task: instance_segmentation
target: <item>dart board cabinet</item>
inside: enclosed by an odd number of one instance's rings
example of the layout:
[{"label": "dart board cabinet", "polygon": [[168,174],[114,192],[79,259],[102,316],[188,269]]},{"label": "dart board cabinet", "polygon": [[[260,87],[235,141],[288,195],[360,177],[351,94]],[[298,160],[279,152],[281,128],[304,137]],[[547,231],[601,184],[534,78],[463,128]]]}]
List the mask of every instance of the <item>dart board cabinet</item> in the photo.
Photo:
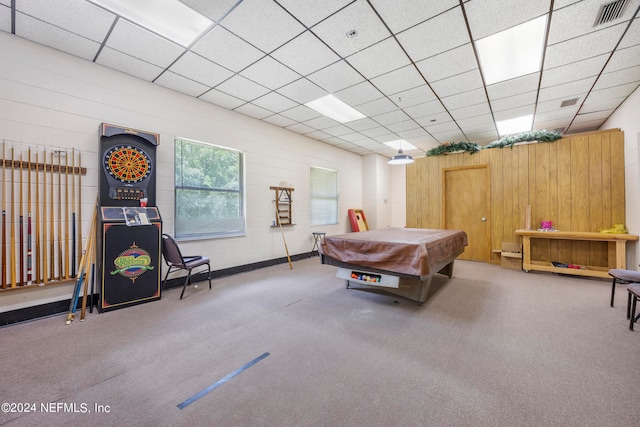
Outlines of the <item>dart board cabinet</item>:
[{"label": "dart board cabinet", "polygon": [[98,217],[96,266],[96,276],[99,280],[99,310],[103,312],[161,299],[161,249],[162,219],[156,204],[156,148],[159,142],[158,134],[102,123],[100,128]]}]

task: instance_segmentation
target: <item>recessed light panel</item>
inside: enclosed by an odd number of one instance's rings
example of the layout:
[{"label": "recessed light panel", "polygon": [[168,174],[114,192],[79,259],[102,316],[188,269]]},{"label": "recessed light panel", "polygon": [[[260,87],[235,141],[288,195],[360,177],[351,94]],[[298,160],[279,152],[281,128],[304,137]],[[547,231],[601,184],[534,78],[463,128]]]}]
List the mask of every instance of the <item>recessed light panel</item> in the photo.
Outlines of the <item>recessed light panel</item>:
[{"label": "recessed light panel", "polygon": [[307,103],[306,106],[315,110],[320,113],[341,123],[345,123],[365,118],[366,116],[332,95],[327,95]]},{"label": "recessed light panel", "polygon": [[547,14],[540,17],[479,40],[475,42],[483,75],[487,85],[511,79],[539,71],[541,67],[543,47],[547,20]]},{"label": "recessed light panel", "polygon": [[98,5],[139,25],[173,41],[185,47],[191,45],[213,22],[201,15],[181,2],[176,0],[89,0],[94,4]]}]

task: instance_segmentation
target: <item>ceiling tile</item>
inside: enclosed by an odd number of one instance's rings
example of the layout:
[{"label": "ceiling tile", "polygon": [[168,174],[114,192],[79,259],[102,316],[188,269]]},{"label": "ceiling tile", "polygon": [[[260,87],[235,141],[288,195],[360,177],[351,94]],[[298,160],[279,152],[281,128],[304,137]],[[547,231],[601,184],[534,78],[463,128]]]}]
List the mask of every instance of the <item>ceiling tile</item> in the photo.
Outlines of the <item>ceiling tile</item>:
[{"label": "ceiling tile", "polygon": [[363,114],[369,117],[391,111],[396,109],[398,107],[387,98],[378,98],[378,99],[360,104],[355,105],[355,108]]},{"label": "ceiling tile", "polygon": [[239,75],[236,75],[217,86],[216,89],[246,101],[250,101],[263,95],[269,92],[269,89],[263,86],[249,80]]},{"label": "ceiling tile", "polygon": [[329,128],[334,127],[341,124],[334,120],[324,116],[320,116],[304,122],[307,125],[315,129],[324,131]]},{"label": "ceiling tile", "polygon": [[[271,56],[295,71],[304,76],[323,68],[341,59],[315,36],[308,31],[289,42],[272,53]],[[313,55],[308,55],[300,54],[303,52],[313,52]]]},{"label": "ceiling tile", "polygon": [[146,81],[153,81],[163,70],[162,68],[139,59],[130,56],[105,46],[95,62],[108,67],[142,79]]},{"label": "ceiling tile", "polygon": [[478,64],[471,43],[468,43],[420,61],[416,64],[425,78],[430,82],[432,82],[446,78],[453,75],[473,70],[478,68]]},{"label": "ceiling tile", "polygon": [[[59,29],[63,28],[69,32],[96,42],[102,43],[108,33],[111,26],[116,17],[114,14],[92,4],[84,0],[58,0],[54,2],[47,0],[16,1],[16,10],[32,17],[38,17],[48,23]],[[17,28],[22,30],[22,25],[18,25]],[[49,32],[53,28],[49,28],[45,31]]]},{"label": "ceiling tile", "polygon": [[371,4],[395,34],[434,17],[460,4],[457,0],[442,0],[434,2],[426,2],[423,0],[407,0],[397,1],[371,0]]},{"label": "ceiling tile", "polygon": [[613,110],[617,108],[627,97],[607,98],[596,96],[592,96],[593,92],[588,98],[582,106],[579,113],[588,113],[597,111],[608,110]]},{"label": "ceiling tile", "polygon": [[[366,1],[357,1],[350,4],[327,19],[317,24],[312,31],[316,34],[337,53],[342,57],[347,57],[356,53],[392,35],[390,33]],[[356,34],[350,37],[346,34],[355,29]]]},{"label": "ceiling tile", "polygon": [[[619,46],[620,49],[624,49],[632,46],[640,44],[640,16],[637,16],[633,21],[630,26],[621,42]],[[640,0],[635,1],[640,2]]]},{"label": "ceiling tile", "polygon": [[268,53],[281,46],[301,33],[306,29],[274,1],[256,0],[243,0],[234,10],[221,21],[221,25],[231,32],[264,52]]},{"label": "ceiling tile", "polygon": [[450,110],[450,113],[456,121],[460,121],[462,119],[483,115],[492,113],[487,103],[478,104],[469,106],[454,110]]},{"label": "ceiling tile", "polygon": [[534,114],[534,105],[527,105],[529,106],[524,106],[503,111],[498,112],[494,112],[494,117],[496,121],[500,121],[507,120],[520,117]]},{"label": "ceiling tile", "polygon": [[536,102],[537,91],[532,91],[522,94],[516,95],[512,97],[491,101],[491,106],[493,111],[502,111],[527,105],[534,105]]},{"label": "ceiling tile", "polygon": [[304,105],[300,105],[298,106],[282,112],[280,114],[285,117],[289,118],[298,122],[303,122],[315,118],[320,117],[320,114],[314,110]]},{"label": "ceiling tile", "polygon": [[638,45],[623,49],[614,52],[611,58],[607,64],[604,72],[610,72],[620,70],[625,68],[634,67],[640,65],[640,43]]},{"label": "ceiling tile", "polygon": [[355,107],[368,102],[382,97],[382,94],[372,85],[368,82],[364,82],[334,93],[335,96],[352,107]]},{"label": "ceiling tile", "polygon": [[640,66],[633,67],[611,72],[603,73],[595,84],[594,89],[595,90],[616,86],[620,86],[629,83],[640,82]]},{"label": "ceiling tile", "polygon": [[278,114],[274,114],[274,115],[264,118],[263,120],[267,122],[275,125],[281,127],[285,127],[290,126],[296,123],[295,121],[285,117]]},{"label": "ceiling tile", "polygon": [[252,101],[252,104],[256,105],[276,113],[291,109],[298,105],[297,103],[275,92],[271,92],[263,96]]},{"label": "ceiling tile", "polygon": [[542,75],[541,87],[548,87],[563,84],[575,80],[596,76],[601,72],[609,57],[608,53],[593,57],[554,68],[545,68]]},{"label": "ceiling tile", "polygon": [[423,104],[430,101],[437,99],[436,95],[433,92],[428,86],[422,86],[411,89],[398,93],[393,94],[390,98],[395,103],[403,108],[408,108],[417,105]]},{"label": "ceiling tile", "polygon": [[228,109],[233,109],[245,104],[245,101],[214,89],[212,89],[200,96],[200,100],[201,99],[208,102]]},{"label": "ceiling tile", "polygon": [[374,128],[380,125],[369,117],[366,118],[346,123],[345,125],[351,129],[357,131],[361,131]]},{"label": "ceiling tile", "polygon": [[[11,32],[11,11],[7,5],[3,5],[5,6],[0,6],[0,30],[9,33]],[[5,1],[10,1],[8,0],[2,0]]]},{"label": "ceiling tile", "polygon": [[[601,8],[605,3],[600,0],[586,0],[577,2],[558,10],[553,13],[552,21],[549,33],[549,44],[554,44],[579,37],[592,32],[599,31],[612,26],[618,25],[630,19],[638,5],[628,4],[623,10],[622,15],[618,18],[608,23],[603,24],[596,27],[594,24],[598,19]],[[572,25],[565,25],[566,21],[570,21]],[[637,3],[637,0],[632,0],[631,3]]]},{"label": "ceiling tile", "polygon": [[195,81],[169,71],[166,71],[153,82],[160,85],[191,96],[196,97],[207,91],[209,87]]},{"label": "ceiling tile", "polygon": [[277,0],[283,6],[294,16],[306,26],[311,27],[335,13],[356,0],[325,0],[317,2],[309,2],[297,0]]},{"label": "ceiling tile", "polygon": [[214,63],[192,52],[188,52],[178,59],[168,70],[206,85],[212,87],[231,77],[235,73]]},{"label": "ceiling tile", "polygon": [[305,134],[310,134],[316,132],[314,128],[310,126],[300,123],[296,123],[286,127],[287,129],[298,133]]},{"label": "ceiling tile", "polygon": [[340,90],[354,85],[363,81],[365,79],[343,60],[341,60],[307,76],[309,80],[315,83],[320,87],[330,93],[336,92]]},{"label": "ceiling tile", "polygon": [[249,79],[273,90],[277,89],[299,79],[301,76],[272,58],[267,56],[259,60],[242,71],[240,74]]},{"label": "ceiling tile", "polygon": [[255,62],[265,55],[264,53],[249,44],[220,26],[216,26],[211,30],[194,45],[192,49],[194,52],[224,67],[233,71],[238,72]]},{"label": "ceiling tile", "polygon": [[533,73],[528,75],[497,83],[487,86],[487,92],[491,100],[496,100],[531,91],[537,91],[540,77],[540,73]]},{"label": "ceiling tile", "polygon": [[410,63],[409,59],[394,38],[389,38],[381,42],[365,49],[346,59],[352,66],[368,79],[372,79],[376,77],[396,69],[404,67]]},{"label": "ceiling tile", "polygon": [[630,94],[635,91],[638,86],[638,82],[634,82],[616,86],[610,87],[602,89],[598,89],[594,88],[594,90],[590,93],[597,94],[602,91],[607,93],[608,98],[612,98],[631,95]]},{"label": "ceiling tile", "polygon": [[277,92],[301,104],[303,104],[326,95],[327,93],[316,85],[305,78],[303,78],[278,89]]},{"label": "ceiling tile", "polygon": [[541,88],[538,99],[538,102],[544,102],[557,99],[561,100],[570,99],[576,96],[588,93],[595,81],[596,77],[592,77],[571,82],[563,85]]},{"label": "ceiling tile", "polygon": [[459,94],[483,87],[482,80],[479,70],[475,69],[467,72],[434,82],[431,85],[436,94],[441,98],[447,97],[452,95]]},{"label": "ceiling tile", "polygon": [[[554,68],[563,65],[608,53],[615,47],[621,36],[624,29],[624,25],[621,24],[594,32],[572,39],[548,46],[546,50],[544,62],[545,68]],[[588,45],[588,49],[584,48]]]},{"label": "ceiling tile", "polygon": [[449,113],[445,111],[441,111],[443,112],[430,114],[413,119],[422,126],[429,126],[437,124],[447,123],[453,121],[453,119]]},{"label": "ceiling tile", "polygon": [[464,5],[474,40],[480,39],[515,26],[538,17],[549,12],[550,5],[550,1],[512,0],[506,2],[503,0],[484,0],[480,2],[470,1]]},{"label": "ceiling tile", "polygon": [[449,115],[440,101],[434,100],[425,103],[403,108],[404,112],[414,119],[427,117],[428,118],[434,117],[440,115],[446,115],[451,120]]},{"label": "ceiling tile", "polygon": [[[466,25],[460,7],[455,7],[427,21],[409,29],[397,35],[398,39],[414,62],[430,57],[470,42]],[[425,37],[427,37],[428,42],[425,42]]]},{"label": "ceiling tile", "polygon": [[181,1],[196,11],[206,17],[215,22],[219,22],[221,18],[231,10],[238,1],[236,0],[218,0],[214,1],[206,0],[183,0]]},{"label": "ceiling tile", "polygon": [[[16,13],[16,35],[40,44],[51,47],[87,60],[93,60],[100,48],[100,43],[90,40],[41,21],[30,17],[21,13]],[[10,14],[8,13],[9,21],[8,31],[10,31]]]},{"label": "ceiling tile", "polygon": [[184,48],[153,33],[122,19],[119,19],[109,36],[106,42],[106,46],[121,52],[125,52],[130,55],[155,65],[166,68],[185,52]]},{"label": "ceiling tile", "polygon": [[245,115],[258,119],[262,119],[273,114],[273,112],[262,108],[256,105],[250,104],[245,104],[233,110]]},{"label": "ceiling tile", "polygon": [[409,65],[379,76],[375,78],[371,79],[371,83],[384,93],[389,94],[395,94],[402,91],[424,85],[425,81],[424,80],[414,65]]}]

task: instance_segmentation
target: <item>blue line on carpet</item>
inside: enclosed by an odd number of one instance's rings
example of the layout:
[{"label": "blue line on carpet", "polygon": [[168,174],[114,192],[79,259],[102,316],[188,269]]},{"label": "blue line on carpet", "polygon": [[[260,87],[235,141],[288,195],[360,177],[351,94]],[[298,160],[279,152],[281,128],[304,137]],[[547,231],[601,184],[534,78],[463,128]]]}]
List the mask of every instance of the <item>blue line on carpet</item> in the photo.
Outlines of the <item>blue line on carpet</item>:
[{"label": "blue line on carpet", "polygon": [[181,410],[188,406],[225,383],[229,381],[229,380],[243,372],[260,361],[270,355],[270,353],[266,352],[263,354],[234,371],[229,374],[215,383],[190,397],[184,401],[176,406]]}]

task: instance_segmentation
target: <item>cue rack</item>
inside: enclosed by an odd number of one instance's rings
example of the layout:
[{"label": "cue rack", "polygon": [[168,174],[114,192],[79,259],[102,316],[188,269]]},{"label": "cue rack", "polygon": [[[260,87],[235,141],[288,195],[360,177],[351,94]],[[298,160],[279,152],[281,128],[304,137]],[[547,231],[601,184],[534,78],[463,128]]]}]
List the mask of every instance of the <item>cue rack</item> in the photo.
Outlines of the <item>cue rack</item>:
[{"label": "cue rack", "polygon": [[14,143],[3,140],[0,150],[0,187],[2,216],[1,220],[0,275],[0,289],[7,290],[32,286],[41,286],[72,281],[76,277],[78,261],[82,253],[81,186],[82,176],[87,174],[82,164],[82,153],[78,150],[36,146],[28,146],[24,143]]}]

